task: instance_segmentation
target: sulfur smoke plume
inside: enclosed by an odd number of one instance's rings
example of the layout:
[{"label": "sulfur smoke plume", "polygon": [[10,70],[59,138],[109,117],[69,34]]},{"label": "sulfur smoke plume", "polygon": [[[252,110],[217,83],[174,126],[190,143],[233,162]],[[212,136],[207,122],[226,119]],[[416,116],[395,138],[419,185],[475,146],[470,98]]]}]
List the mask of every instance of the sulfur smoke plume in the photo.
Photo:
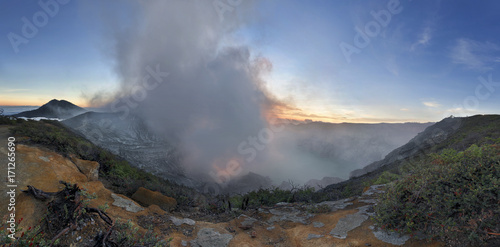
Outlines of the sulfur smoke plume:
[{"label": "sulfur smoke plume", "polygon": [[[272,65],[266,59],[253,55],[250,49],[242,44],[235,43],[231,37],[233,32],[244,20],[252,6],[251,1],[231,1],[234,5],[221,1],[219,6],[212,1],[179,0],[175,1],[162,1],[158,0],[133,3],[135,11],[125,26],[110,26],[112,30],[112,54],[116,64],[116,70],[121,80],[121,90],[115,95],[115,102],[136,92],[136,88],[144,89],[142,77],[149,76],[150,80],[155,79],[151,72],[161,75],[161,83],[151,90],[145,90],[147,95],[130,107],[131,113],[144,119],[151,129],[179,147],[183,154],[183,166],[188,174],[197,175],[205,175],[225,168],[231,160],[239,162],[247,157],[237,153],[238,145],[250,136],[257,134],[268,125],[266,119],[268,110],[274,103],[264,91],[265,85],[261,78],[262,73],[268,73]],[[114,104],[110,104],[112,108],[119,108]]]},{"label": "sulfur smoke plume", "polygon": [[[262,78],[273,69],[271,62],[255,54],[250,47],[236,41],[233,34],[249,20],[255,20],[252,1],[153,0],[127,2],[130,7],[128,12],[116,12],[112,3],[97,2],[99,11],[103,13],[105,37],[108,41],[105,52],[111,56],[122,84],[107,107],[129,117],[139,117],[155,133],[180,150],[182,167],[187,175],[202,180],[224,183],[250,171],[270,177],[277,183],[291,179],[303,183],[312,178],[320,179],[325,176],[348,178],[349,172],[381,158],[391,150],[405,143],[420,130],[419,126],[409,132],[407,126],[401,126],[401,131],[395,134],[393,126],[372,127],[361,125],[304,124],[299,125],[274,123],[272,113],[290,107],[283,103],[276,101],[266,89],[266,83]],[[394,141],[395,136],[402,136]]]}]

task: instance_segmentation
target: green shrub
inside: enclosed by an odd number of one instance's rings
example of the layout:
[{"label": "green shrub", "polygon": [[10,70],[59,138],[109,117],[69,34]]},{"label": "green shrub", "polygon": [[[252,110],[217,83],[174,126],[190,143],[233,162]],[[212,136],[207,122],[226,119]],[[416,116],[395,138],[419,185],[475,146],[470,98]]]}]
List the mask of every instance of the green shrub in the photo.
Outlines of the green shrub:
[{"label": "green shrub", "polygon": [[[197,193],[192,189],[184,186],[171,183],[164,179],[159,178],[152,174],[146,172],[133,166],[121,157],[115,155],[109,151],[94,145],[89,141],[73,132],[57,121],[44,120],[38,121],[17,119],[21,120],[11,128],[11,132],[18,137],[28,137],[28,139],[20,142],[25,142],[29,144],[40,144],[61,154],[67,157],[72,155],[78,158],[98,162],[100,165],[99,171],[101,180],[103,179],[109,181],[115,192],[124,194],[130,196],[141,186],[151,190],[158,191],[168,196],[176,198],[179,205],[184,206],[191,206],[194,204],[193,195]],[[1,120],[6,117],[2,117]]]},{"label": "green shrub", "polygon": [[387,228],[398,232],[412,234],[416,232],[422,232],[431,237],[437,237],[454,246],[461,245],[472,246],[483,244],[489,239],[496,237],[491,232],[498,233],[500,229],[500,167],[500,145],[485,145],[481,147],[473,145],[461,153],[448,149],[439,154],[431,154],[432,163],[423,163],[421,167],[389,186],[385,194],[380,195],[380,203],[375,207],[377,224],[383,228]]},{"label": "green shrub", "polygon": [[316,196],[317,192],[314,191],[314,188],[304,186],[304,187],[292,189],[293,190],[284,190],[277,187],[264,189],[262,188],[258,190],[249,192],[244,196],[239,195],[233,196],[229,199],[231,203],[234,207],[241,207],[243,199],[247,196],[249,198],[248,207],[252,208],[256,208],[260,206],[271,206],[277,203],[282,202],[292,203],[299,202],[303,202],[305,203],[315,201]]},{"label": "green shrub", "polygon": [[380,176],[371,183],[371,185],[375,185],[386,184],[396,180],[400,178],[400,175],[388,171],[384,171]]},{"label": "green shrub", "polygon": [[[0,125],[15,125],[17,122],[18,121],[14,118],[13,118],[6,116],[0,115]],[[21,121],[23,121],[22,119]]]},{"label": "green shrub", "polygon": [[[49,239],[43,231],[41,231],[41,226],[39,225],[33,228],[31,227],[24,231],[19,225],[23,219],[20,219],[17,223],[15,227],[15,232],[18,233],[20,232],[21,234],[13,239],[8,236],[11,232],[6,228],[10,227],[5,219],[0,227],[0,235],[1,233],[0,241],[0,245],[5,246],[17,246],[21,247],[36,246],[52,246],[51,240]],[[56,245],[61,241],[58,239],[52,244]]]},{"label": "green shrub", "polygon": [[130,219],[125,222],[119,219],[117,219],[115,223],[115,227],[116,231],[114,237],[117,243],[121,246],[141,246],[162,247],[166,247],[170,246],[171,238],[166,241],[161,239],[161,237],[154,233],[152,226],[148,228],[147,232],[143,234],[138,233],[139,228],[134,226]]}]

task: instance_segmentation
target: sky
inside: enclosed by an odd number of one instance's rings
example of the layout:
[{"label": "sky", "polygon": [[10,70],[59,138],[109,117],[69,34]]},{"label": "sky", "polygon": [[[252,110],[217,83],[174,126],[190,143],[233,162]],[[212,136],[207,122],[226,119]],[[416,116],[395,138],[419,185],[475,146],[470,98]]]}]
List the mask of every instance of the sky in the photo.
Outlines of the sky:
[{"label": "sky", "polygon": [[[252,1],[251,9],[239,1],[214,0],[212,9],[205,9],[218,13],[221,22],[240,21],[230,32],[226,32],[222,44],[249,46],[251,58],[264,58],[272,64],[272,69],[264,77],[266,90],[287,107],[275,112],[279,117],[334,122],[420,122],[437,121],[450,115],[463,116],[478,114],[500,114],[500,102],[500,1],[412,1],[406,0],[354,1],[284,1]],[[111,95],[121,87],[123,78],[117,70],[116,56],[113,52],[109,26],[115,26],[113,22],[119,20],[119,26],[125,28],[137,18],[133,9],[137,8],[135,1],[102,1],[50,0],[32,1],[0,1],[0,105],[41,105],[55,98],[68,100],[80,106],[96,105],[95,96]],[[102,4],[115,11],[107,12],[101,10]]]}]

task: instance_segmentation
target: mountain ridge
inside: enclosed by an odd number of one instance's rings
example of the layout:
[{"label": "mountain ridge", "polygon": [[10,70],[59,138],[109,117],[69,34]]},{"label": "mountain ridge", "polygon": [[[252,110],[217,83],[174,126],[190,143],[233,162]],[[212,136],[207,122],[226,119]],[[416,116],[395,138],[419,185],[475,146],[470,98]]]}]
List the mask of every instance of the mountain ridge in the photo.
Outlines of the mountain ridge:
[{"label": "mountain ridge", "polygon": [[385,158],[374,162],[361,169],[353,171],[349,179],[345,181],[325,187],[322,192],[332,194],[333,197],[339,198],[343,198],[342,191],[348,188],[354,194],[361,193],[367,183],[376,179],[383,173],[390,171],[398,174],[400,166],[406,163],[417,163],[432,153],[437,153],[447,148],[451,148],[460,151],[464,150],[473,144],[490,143],[494,141],[488,139],[500,136],[500,115],[492,114],[486,115],[477,115],[466,117],[448,117],[427,128],[424,132],[420,133],[407,143],[389,153]]},{"label": "mountain ridge", "polygon": [[28,111],[21,112],[12,116],[14,117],[35,118],[37,117],[48,118],[67,119],[81,114],[88,111],[85,109],[65,100],[52,99],[52,100],[43,105],[37,109]]}]

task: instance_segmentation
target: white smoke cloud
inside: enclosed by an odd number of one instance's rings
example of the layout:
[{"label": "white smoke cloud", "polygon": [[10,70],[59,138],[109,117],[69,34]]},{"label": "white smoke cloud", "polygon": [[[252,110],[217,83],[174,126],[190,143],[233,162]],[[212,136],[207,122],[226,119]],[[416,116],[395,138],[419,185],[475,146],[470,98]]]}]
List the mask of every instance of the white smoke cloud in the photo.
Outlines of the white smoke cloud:
[{"label": "white smoke cloud", "polygon": [[[238,162],[242,169],[230,168],[228,172],[238,170],[234,175],[244,175],[248,170],[273,178],[275,182],[291,179],[302,182],[312,178],[319,179],[324,176],[348,176],[348,172],[365,164],[344,161],[342,154],[352,154],[346,157],[358,157],[367,151],[358,144],[347,145],[362,138],[344,138],[345,142],[338,142],[338,135],[325,137],[332,126],[309,131],[299,131],[302,126],[274,128],[268,122],[274,111],[295,109],[274,99],[266,89],[266,83],[262,78],[273,69],[272,63],[264,57],[255,56],[253,51],[244,44],[237,44],[231,37],[232,33],[247,20],[252,18],[253,1],[245,1],[222,13],[214,8],[213,1],[179,0],[129,2],[132,7],[126,18],[115,12],[116,5],[111,6],[101,3],[106,36],[109,44],[105,52],[113,58],[117,74],[121,80],[121,90],[113,97],[115,102],[121,102],[133,116],[139,116],[157,133],[179,148],[183,155],[182,164],[188,175],[210,178],[209,174],[224,171],[232,161]],[[152,87],[144,87],[144,77],[161,83]],[[140,87],[146,88],[139,97],[129,97]],[[370,157],[380,157],[379,150],[372,150]]]},{"label": "white smoke cloud", "polygon": [[265,58],[253,58],[251,51],[243,44],[234,44],[230,46],[225,41],[242,22],[252,6],[251,1],[246,1],[232,8],[232,12],[221,12],[225,15],[222,21],[220,17],[221,11],[215,8],[211,1],[178,0],[174,1],[157,1],[139,1],[133,18],[128,21],[125,28],[111,25],[112,31],[113,54],[116,64],[116,70],[121,79],[122,87],[116,98],[125,97],[142,83],[141,78],[151,74],[151,68],[156,69],[168,74],[160,85],[147,93],[143,100],[135,103],[132,112],[144,118],[151,128],[179,146],[185,155],[183,161],[186,172],[207,173],[214,168],[213,163],[223,163],[222,159],[237,156],[237,146],[249,136],[256,133],[267,125],[265,118],[265,108],[273,104],[264,91],[260,73],[269,71],[272,66]]}]

